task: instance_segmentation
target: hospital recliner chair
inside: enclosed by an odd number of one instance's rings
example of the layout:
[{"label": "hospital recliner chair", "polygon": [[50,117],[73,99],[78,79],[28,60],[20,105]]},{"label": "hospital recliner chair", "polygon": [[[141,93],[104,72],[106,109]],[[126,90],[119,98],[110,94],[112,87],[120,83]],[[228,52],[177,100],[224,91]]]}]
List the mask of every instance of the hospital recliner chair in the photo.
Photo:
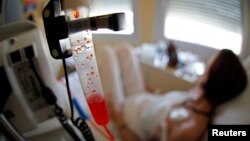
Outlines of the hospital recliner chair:
[{"label": "hospital recliner chair", "polygon": [[[104,92],[107,99],[113,98],[117,105],[122,103],[126,96],[132,95],[140,93],[148,93],[145,87],[144,81],[139,61],[133,51],[133,46],[127,43],[116,45],[106,45],[99,47],[96,49],[100,75],[103,86]],[[242,61],[245,67],[248,75],[248,85],[243,93],[235,99],[226,103],[222,105],[218,108],[212,121],[213,124],[250,124],[250,63],[250,59]],[[205,134],[204,136],[204,140],[208,140]],[[130,89],[124,89],[128,87]]]}]

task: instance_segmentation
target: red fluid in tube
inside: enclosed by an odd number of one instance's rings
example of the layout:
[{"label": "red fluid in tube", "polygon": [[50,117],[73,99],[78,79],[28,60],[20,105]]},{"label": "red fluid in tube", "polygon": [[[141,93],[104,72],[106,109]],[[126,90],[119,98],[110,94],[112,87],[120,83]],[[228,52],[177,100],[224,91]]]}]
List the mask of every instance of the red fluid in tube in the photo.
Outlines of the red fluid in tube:
[{"label": "red fluid in tube", "polygon": [[108,112],[107,111],[106,104],[104,100],[104,97],[100,94],[94,93],[96,94],[92,94],[88,96],[87,97],[87,101],[90,109],[95,120],[97,124],[101,125],[105,125],[108,124],[109,120]]},{"label": "red fluid in tube", "polygon": [[74,10],[74,16],[75,18],[79,18],[79,16],[80,14],[78,9],[76,7]]}]

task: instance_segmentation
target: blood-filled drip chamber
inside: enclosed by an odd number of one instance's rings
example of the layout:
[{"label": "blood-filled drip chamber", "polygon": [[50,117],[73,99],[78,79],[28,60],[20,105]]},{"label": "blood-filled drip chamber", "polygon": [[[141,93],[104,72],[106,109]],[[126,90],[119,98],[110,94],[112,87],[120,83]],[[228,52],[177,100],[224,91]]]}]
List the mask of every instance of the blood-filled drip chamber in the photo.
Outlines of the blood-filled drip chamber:
[{"label": "blood-filled drip chamber", "polygon": [[104,96],[103,90],[100,78],[96,59],[94,46],[92,38],[91,29],[91,22],[88,16],[89,11],[88,7],[79,7],[76,9],[70,9],[66,11],[66,19],[69,31],[69,40],[77,73],[80,80],[81,86],[83,90],[84,95],[88,104],[93,117],[97,124],[102,125],[107,125],[109,121],[109,118],[105,101]]}]

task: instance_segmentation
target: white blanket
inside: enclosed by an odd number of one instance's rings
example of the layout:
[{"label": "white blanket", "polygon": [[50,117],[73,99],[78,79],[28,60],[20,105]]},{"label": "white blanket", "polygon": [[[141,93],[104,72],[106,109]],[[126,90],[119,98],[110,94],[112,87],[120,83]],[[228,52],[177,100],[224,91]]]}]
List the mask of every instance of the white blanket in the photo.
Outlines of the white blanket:
[{"label": "white blanket", "polygon": [[[147,93],[142,93],[137,95],[131,96],[125,100],[124,107],[123,111],[124,119],[129,128],[143,141],[147,140],[153,136],[155,132],[156,128],[160,127],[161,123],[165,121],[167,117],[169,111],[173,105],[180,103],[191,97],[193,95],[186,92],[174,91],[161,95],[155,95]],[[161,128],[161,132],[163,133],[161,137],[161,140],[165,140],[167,135],[165,134],[167,129],[166,123],[165,126]]]}]

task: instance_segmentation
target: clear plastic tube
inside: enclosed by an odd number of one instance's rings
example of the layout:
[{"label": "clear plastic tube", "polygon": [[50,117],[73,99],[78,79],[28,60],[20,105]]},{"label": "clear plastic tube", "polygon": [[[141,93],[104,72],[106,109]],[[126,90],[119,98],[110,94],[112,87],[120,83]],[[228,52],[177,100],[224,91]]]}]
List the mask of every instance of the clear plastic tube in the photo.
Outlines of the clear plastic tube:
[{"label": "clear plastic tube", "polygon": [[[72,51],[73,51],[73,56],[76,69],[78,76],[80,80],[83,91],[91,112],[93,117],[97,124],[102,125],[107,125],[109,121],[109,118],[105,101],[104,99],[104,95],[102,86],[100,78],[97,64],[94,47],[93,45],[92,36],[91,32],[88,30],[83,30],[85,31],[80,31],[76,33],[69,35],[69,39]],[[79,17],[79,13],[76,14],[77,11],[72,10],[67,12],[67,16],[72,18],[70,20],[74,19],[81,18],[81,14]],[[86,24],[82,24],[86,26],[88,25]],[[82,29],[87,29],[87,27],[85,28]],[[80,25],[75,25],[78,26]]]}]

